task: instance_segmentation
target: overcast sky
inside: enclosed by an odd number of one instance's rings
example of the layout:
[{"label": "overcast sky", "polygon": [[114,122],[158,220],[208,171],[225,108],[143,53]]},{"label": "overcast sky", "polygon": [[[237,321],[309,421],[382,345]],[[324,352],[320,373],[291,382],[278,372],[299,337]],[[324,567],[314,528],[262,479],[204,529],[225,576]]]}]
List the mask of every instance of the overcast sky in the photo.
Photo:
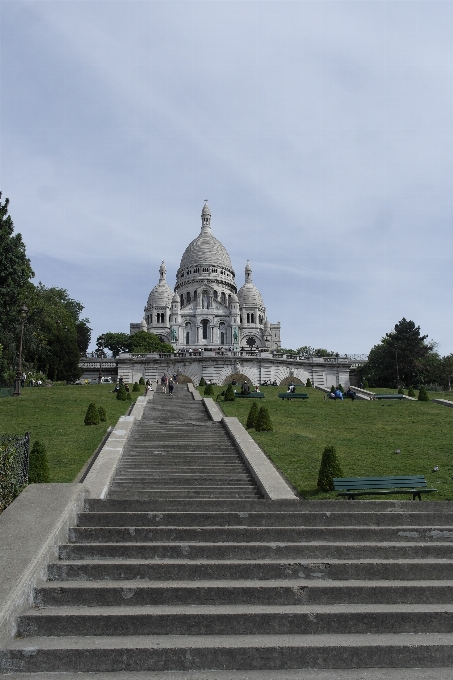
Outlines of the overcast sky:
[{"label": "overcast sky", "polygon": [[105,331],[129,331],[129,323],[140,321],[149,292],[157,282],[159,264],[164,258],[171,287],[184,249],[199,232],[203,199],[209,198],[213,233],[230,253],[238,286],[243,285],[246,260],[251,260],[254,281],[263,296],[270,322],[281,321],[283,347],[310,345],[344,353],[365,353],[404,316],[415,321],[438,344],[441,354],[453,353],[451,232],[452,200],[452,1],[233,1],[73,0],[25,2],[0,1],[0,189],[10,200],[10,214],[23,238],[38,281],[63,288],[83,303],[95,337]]}]

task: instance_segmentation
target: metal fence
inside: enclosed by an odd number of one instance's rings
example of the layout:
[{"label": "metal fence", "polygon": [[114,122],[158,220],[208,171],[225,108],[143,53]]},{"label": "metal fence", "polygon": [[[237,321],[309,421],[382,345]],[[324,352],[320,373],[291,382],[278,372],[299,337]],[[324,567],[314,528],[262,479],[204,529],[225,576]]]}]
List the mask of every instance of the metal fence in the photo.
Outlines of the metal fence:
[{"label": "metal fence", "polygon": [[4,435],[0,436],[0,511],[7,507],[19,494],[24,486],[28,483],[29,459],[30,437],[28,432],[21,436],[17,435]]}]

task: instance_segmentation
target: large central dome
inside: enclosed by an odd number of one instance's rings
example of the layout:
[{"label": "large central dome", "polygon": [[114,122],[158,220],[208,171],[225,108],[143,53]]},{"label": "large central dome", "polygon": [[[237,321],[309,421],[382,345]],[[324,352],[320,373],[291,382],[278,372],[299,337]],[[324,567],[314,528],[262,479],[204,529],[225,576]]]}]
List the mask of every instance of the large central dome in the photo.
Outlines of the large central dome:
[{"label": "large central dome", "polygon": [[182,257],[180,265],[180,269],[184,269],[198,265],[212,265],[232,270],[232,266],[230,258],[225,248],[212,234],[210,224],[211,215],[209,207],[206,203],[202,211],[202,225],[201,232],[187,247]]}]

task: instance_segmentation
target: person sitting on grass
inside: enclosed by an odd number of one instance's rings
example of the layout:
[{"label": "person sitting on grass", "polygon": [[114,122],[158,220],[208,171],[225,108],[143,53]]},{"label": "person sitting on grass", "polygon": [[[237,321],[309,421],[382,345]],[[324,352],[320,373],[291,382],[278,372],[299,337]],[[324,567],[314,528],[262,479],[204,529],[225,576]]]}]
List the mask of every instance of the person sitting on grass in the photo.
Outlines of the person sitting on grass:
[{"label": "person sitting on grass", "polygon": [[355,392],[349,387],[344,396],[348,398],[351,398],[354,402],[354,400],[356,396],[356,392]]},{"label": "person sitting on grass", "polygon": [[335,391],[334,396],[335,399],[339,399],[343,401],[343,394],[339,388],[338,387]]}]

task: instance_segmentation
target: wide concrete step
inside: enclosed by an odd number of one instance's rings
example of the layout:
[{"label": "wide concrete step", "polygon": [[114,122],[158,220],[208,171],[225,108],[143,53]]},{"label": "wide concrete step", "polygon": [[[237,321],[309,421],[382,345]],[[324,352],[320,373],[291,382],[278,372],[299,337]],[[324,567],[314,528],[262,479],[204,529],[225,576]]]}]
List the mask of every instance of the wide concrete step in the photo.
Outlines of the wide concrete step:
[{"label": "wide concrete step", "polygon": [[161,605],[263,604],[267,605],[328,604],[453,604],[453,581],[371,581],[337,581],[309,580],[302,577],[261,581],[255,580],[230,581],[226,580],[170,581],[141,582],[137,580],[128,580],[119,574],[118,580],[91,581],[87,578],[73,581],[48,581],[35,589],[35,606],[90,606]]},{"label": "wide concrete step", "polygon": [[190,526],[164,527],[72,527],[69,532],[71,542],[159,542],[198,542],[206,541],[211,543],[228,542],[298,542],[304,541],[357,542],[401,541],[408,542],[453,542],[453,530],[442,527],[350,527],[346,526],[326,527],[301,527],[296,525],[292,527],[228,527],[222,526],[194,527]]},{"label": "wide concrete step", "polygon": [[[213,526],[232,527],[236,526],[253,527],[293,527],[296,519],[298,527],[321,527],[342,526],[377,527],[401,526],[401,516],[389,513],[376,516],[376,513],[343,513],[339,512],[327,515],[323,513],[307,512],[298,514],[296,518],[293,512],[277,512],[273,513],[259,512],[187,512],[183,514],[176,512],[113,512],[79,512],[77,526],[167,526],[202,527]],[[451,518],[433,515],[429,513],[414,513],[406,519],[405,526],[431,527],[434,523],[438,526],[452,527]]]},{"label": "wide concrete step", "polygon": [[114,636],[25,638],[15,640],[9,649],[0,652],[0,669],[5,673],[20,672],[92,671],[179,670],[252,669],[382,667],[414,667],[447,666],[453,664],[453,633],[430,633],[417,635],[399,634],[368,635],[364,634],[314,635],[268,635],[142,636]]},{"label": "wide concrete step", "polygon": [[69,560],[112,559],[135,560],[151,559],[158,560],[177,559],[183,557],[187,561],[204,559],[215,560],[273,560],[277,559],[320,560],[331,565],[333,560],[386,561],[401,561],[417,563],[422,560],[436,564],[438,560],[449,565],[453,559],[453,544],[449,543],[424,544],[400,543],[338,543],[334,544],[318,542],[308,543],[189,543],[182,542],[168,543],[97,543],[65,544],[61,545],[59,555],[61,559]]},{"label": "wide concrete step", "polygon": [[259,498],[259,492],[252,488],[243,490],[215,487],[211,489],[208,487],[203,491],[196,488],[189,489],[185,488],[175,489],[169,488],[142,490],[137,490],[134,484],[124,490],[121,486],[116,490],[113,486],[109,491],[109,498],[116,499],[133,498],[131,499],[166,500],[171,499],[184,501],[185,500],[198,499],[199,502],[223,498],[227,500],[236,499],[240,500],[245,499]]},{"label": "wide concrete step", "polygon": [[[333,514],[337,512],[362,515],[365,511],[377,515],[383,513],[395,514],[401,517],[401,525],[404,525],[408,516],[418,512],[429,513],[439,518],[449,516],[453,527],[453,503],[449,502],[412,501],[372,500],[360,500],[352,501],[342,500],[308,501],[281,500],[273,501],[261,499],[256,503],[243,502],[239,505],[237,501],[213,500],[206,504],[205,511],[214,512],[237,512],[241,511],[260,512],[265,512],[271,515],[275,512],[291,512],[295,514],[311,512],[321,512]],[[197,501],[186,501],[175,504],[173,500],[156,502],[127,499],[120,501],[108,499],[86,499],[84,509],[99,512],[119,512],[123,511],[138,512],[158,511],[163,512],[193,512],[199,510]]]},{"label": "wide concrete step", "polygon": [[[280,669],[251,671],[217,670],[213,678],[213,672],[209,670],[187,671],[149,671],[87,672],[60,672],[52,673],[51,680],[427,680],[427,670],[420,668],[373,668],[359,669],[355,668],[330,670],[326,669],[310,669]],[[451,680],[451,667],[435,668],[429,667],[429,680]],[[17,673],[13,676],[19,680],[49,680],[49,676],[44,677],[42,673]]]},{"label": "wide concrete step", "polygon": [[451,575],[451,561],[419,560],[367,560],[351,561],[346,560],[312,561],[300,558],[296,561],[270,560],[217,561],[208,559],[188,561],[184,558],[169,560],[143,560],[129,561],[109,559],[67,561],[49,564],[48,574],[50,580],[67,580],[136,579],[161,580],[240,579],[256,579],[260,580],[298,578],[336,580],[405,580],[409,581],[450,579]]},{"label": "wide concrete step", "polygon": [[453,604],[431,605],[348,605],[317,605],[272,606],[254,605],[193,606],[124,606],[120,609],[116,607],[62,607],[31,610],[19,617],[18,632],[19,637],[50,636],[123,636],[136,635],[229,635],[233,629],[236,635],[264,634],[269,635],[295,634],[314,635],[318,634],[361,633],[373,634],[392,633],[453,633]]}]

